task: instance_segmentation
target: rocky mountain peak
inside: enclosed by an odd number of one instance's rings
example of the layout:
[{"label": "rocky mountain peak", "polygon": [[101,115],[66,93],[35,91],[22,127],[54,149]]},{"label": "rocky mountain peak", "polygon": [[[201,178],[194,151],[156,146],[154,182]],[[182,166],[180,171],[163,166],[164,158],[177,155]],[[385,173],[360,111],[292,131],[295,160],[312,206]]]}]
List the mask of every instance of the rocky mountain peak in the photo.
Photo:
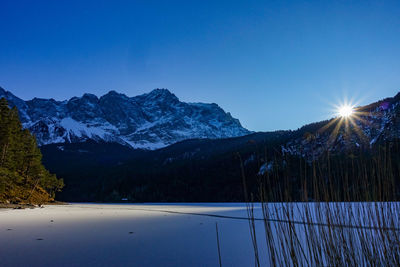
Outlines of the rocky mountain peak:
[{"label": "rocky mountain peak", "polygon": [[4,96],[9,102],[11,106],[17,106],[23,121],[24,127],[30,129],[35,134],[40,145],[55,143],[74,142],[81,142],[91,139],[97,141],[116,142],[136,148],[154,149],[166,146],[182,140],[196,138],[225,138],[245,135],[251,133],[241,126],[239,121],[233,118],[216,104],[193,104],[182,102],[172,93],[166,89],[156,89],[148,93],[133,97],[130,97],[112,90],[99,98],[92,94],[85,94],[81,97],[74,97],[66,101],[56,101],[52,99],[43,99],[37,98],[27,101],[23,101],[3,89],[0,93],[0,97]]},{"label": "rocky mountain peak", "polygon": [[176,96],[167,89],[155,89],[150,92],[145,94],[134,97],[137,101],[148,102],[152,103],[161,102],[177,103],[179,100]]},{"label": "rocky mountain peak", "polygon": [[97,96],[93,94],[88,93],[84,93],[86,94],[83,94],[82,98],[92,102],[97,102],[99,100]]},{"label": "rocky mountain peak", "polygon": [[112,90],[110,91],[106,94],[100,97],[100,100],[105,99],[125,99],[129,98],[124,94],[116,92],[118,91]]}]

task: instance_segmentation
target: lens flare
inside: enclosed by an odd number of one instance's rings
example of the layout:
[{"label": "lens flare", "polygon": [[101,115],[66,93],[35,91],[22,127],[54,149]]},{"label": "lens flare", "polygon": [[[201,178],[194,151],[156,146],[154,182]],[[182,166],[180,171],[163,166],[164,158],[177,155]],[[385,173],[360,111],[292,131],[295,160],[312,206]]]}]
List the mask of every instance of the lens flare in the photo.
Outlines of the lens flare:
[{"label": "lens flare", "polygon": [[332,144],[336,141],[338,136],[342,137],[349,140],[351,136],[357,136],[358,142],[367,142],[368,139],[360,126],[364,124],[368,124],[368,122],[365,118],[369,113],[356,105],[353,101],[349,101],[345,100],[341,104],[337,105],[333,105],[332,111],[335,117],[330,120],[319,129],[317,133],[322,134],[326,131],[330,132],[327,144]]},{"label": "lens flare", "polygon": [[346,118],[352,116],[352,115],[354,111],[352,106],[348,105],[344,105],[340,107],[339,106],[338,113],[341,117],[342,117]]}]

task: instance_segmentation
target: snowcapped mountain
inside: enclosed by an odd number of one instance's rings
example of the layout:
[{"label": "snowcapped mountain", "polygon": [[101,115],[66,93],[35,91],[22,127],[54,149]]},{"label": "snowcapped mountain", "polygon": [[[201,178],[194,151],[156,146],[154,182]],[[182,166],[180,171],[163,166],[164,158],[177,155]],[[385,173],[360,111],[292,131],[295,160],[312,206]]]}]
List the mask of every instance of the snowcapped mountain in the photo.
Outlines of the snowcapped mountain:
[{"label": "snowcapped mountain", "polygon": [[57,101],[53,99],[43,99],[35,98],[26,102],[0,87],[0,98],[5,97],[11,106],[17,106],[23,126],[35,134],[39,145],[58,143],[75,143],[89,140],[115,142],[136,148],[149,149],[157,149],[186,139],[199,138],[206,138],[215,139],[241,136],[251,133],[247,129],[243,128],[239,121],[226,112],[216,104],[192,103],[181,102],[176,96],[166,89],[156,89],[147,94],[131,97],[112,91],[100,97],[90,94],[85,94],[81,97],[74,97],[65,101]]}]

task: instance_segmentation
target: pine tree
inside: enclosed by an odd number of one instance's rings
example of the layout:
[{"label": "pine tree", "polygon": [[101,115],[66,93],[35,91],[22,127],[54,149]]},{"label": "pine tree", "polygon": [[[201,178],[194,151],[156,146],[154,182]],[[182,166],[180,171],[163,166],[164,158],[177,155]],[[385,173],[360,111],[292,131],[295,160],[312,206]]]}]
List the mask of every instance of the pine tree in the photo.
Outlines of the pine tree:
[{"label": "pine tree", "polygon": [[14,199],[22,201],[31,202],[32,196],[41,191],[41,202],[45,197],[43,198],[47,193],[47,199],[54,198],[56,192],[61,190],[64,184],[62,179],[58,179],[55,175],[48,172],[42,164],[42,155],[37,145],[35,137],[27,130],[23,128],[18,115],[18,111],[15,107],[10,109],[6,100],[3,97],[0,101],[0,201]]}]

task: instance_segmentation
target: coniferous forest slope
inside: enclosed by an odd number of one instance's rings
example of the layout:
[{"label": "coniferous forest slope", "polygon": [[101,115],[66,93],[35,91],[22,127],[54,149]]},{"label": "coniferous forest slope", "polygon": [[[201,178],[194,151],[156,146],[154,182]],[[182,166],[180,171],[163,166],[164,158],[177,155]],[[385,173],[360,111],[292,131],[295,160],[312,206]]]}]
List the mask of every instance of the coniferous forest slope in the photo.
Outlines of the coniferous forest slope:
[{"label": "coniferous forest slope", "polygon": [[0,101],[0,197],[0,203],[37,204],[45,203],[54,200],[55,193],[60,190],[64,185],[62,179],[57,179],[55,175],[50,173],[41,163],[42,155],[38,147],[35,139],[28,130],[22,128],[17,109],[15,108],[10,109],[6,100],[3,97]]},{"label": "coniferous forest slope", "polygon": [[322,200],[317,193],[317,188],[329,188],[331,200],[343,200],[345,191],[353,197],[353,201],[380,200],[380,192],[385,191],[385,200],[400,199],[400,141],[396,140],[382,142],[369,149],[365,148],[334,153],[325,152],[318,160],[311,161],[298,155],[282,154],[279,149],[281,142],[290,138],[283,133],[260,133],[230,140],[188,140],[158,151],[143,151],[131,150],[117,144],[88,142],[79,144],[64,144],[62,152],[56,144],[42,147],[44,163],[50,170],[66,180],[66,187],[57,195],[61,201],[86,201],[117,202],[123,199],[135,202],[208,202],[245,201],[244,188],[255,201],[260,199],[260,185],[266,186],[270,192],[270,201],[280,201],[289,199],[293,201],[314,200]]}]

